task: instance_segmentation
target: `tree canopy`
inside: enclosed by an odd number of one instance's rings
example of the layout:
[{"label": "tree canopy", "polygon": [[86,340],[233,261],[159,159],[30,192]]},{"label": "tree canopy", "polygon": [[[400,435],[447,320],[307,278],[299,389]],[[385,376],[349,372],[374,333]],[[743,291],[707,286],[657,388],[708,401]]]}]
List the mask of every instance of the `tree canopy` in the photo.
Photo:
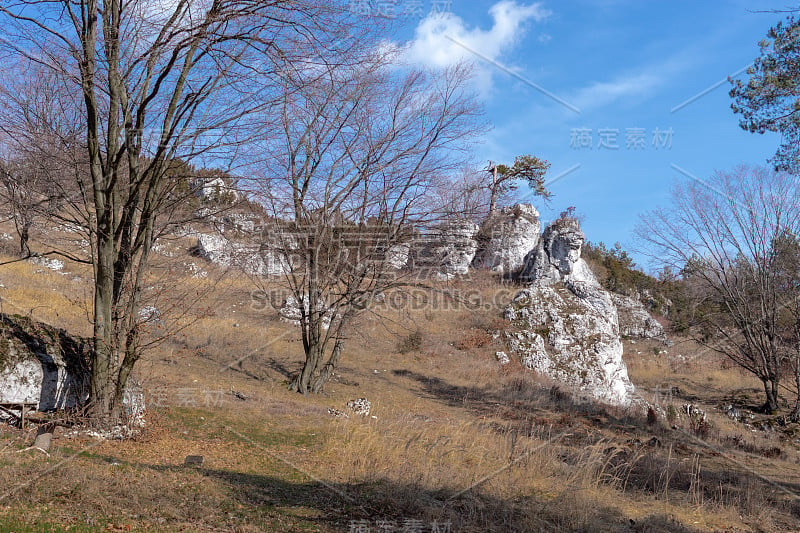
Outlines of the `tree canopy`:
[{"label": "tree canopy", "polygon": [[492,175],[492,181],[489,187],[491,193],[490,206],[490,213],[495,211],[498,196],[510,190],[515,190],[518,186],[520,181],[525,181],[531,189],[535,195],[548,199],[552,194],[547,190],[544,177],[551,163],[531,155],[525,154],[516,157],[514,163],[510,165],[490,162],[487,171]]},{"label": "tree canopy", "polygon": [[748,80],[730,80],[733,85],[729,95],[735,100],[732,106],[734,112],[741,115],[740,127],[754,133],[776,132],[782,135],[781,144],[771,161],[777,170],[783,170],[796,174],[800,171],[800,19],[792,15],[769,30],[767,37],[759,43],[761,53],[747,71]]}]

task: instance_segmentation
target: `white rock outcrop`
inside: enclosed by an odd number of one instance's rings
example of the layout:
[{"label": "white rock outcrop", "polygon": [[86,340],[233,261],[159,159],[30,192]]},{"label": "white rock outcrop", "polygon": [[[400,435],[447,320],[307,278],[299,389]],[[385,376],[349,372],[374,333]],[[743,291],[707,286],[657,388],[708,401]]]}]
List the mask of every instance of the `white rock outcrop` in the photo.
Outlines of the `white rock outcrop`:
[{"label": "white rock outcrop", "polygon": [[[289,295],[278,312],[281,320],[296,326],[300,326],[301,314],[301,310],[300,305],[294,295]],[[331,313],[322,301],[318,301],[316,307],[319,312],[322,313],[322,327],[328,330],[331,320]],[[304,300],[304,307],[307,316],[310,308],[309,300]]]},{"label": "white rock outcrop", "polygon": [[421,237],[415,240],[412,247],[410,260],[414,269],[430,269],[438,278],[449,279],[457,275],[466,275],[477,251],[478,245],[475,237],[478,232],[479,228],[474,222],[458,220],[449,222],[438,227]]},{"label": "white rock outcrop", "polygon": [[611,295],[601,287],[579,253],[585,238],[576,220],[560,218],[546,229],[535,249],[527,255],[522,276],[532,284],[517,294],[505,311],[505,318],[513,324],[504,335],[510,353],[517,355],[525,366],[570,388],[580,397],[612,405],[627,406],[631,404],[634,388],[628,377],[626,366],[622,358],[623,348],[620,338],[617,310]]},{"label": "white rock outcrop", "polygon": [[531,204],[517,204],[513,206],[503,208],[488,217],[486,221],[482,224],[478,236],[479,248],[472,264],[476,268],[490,269],[496,272],[505,273],[515,272],[523,267],[526,255],[535,248],[539,240],[541,228],[539,218],[539,213]]},{"label": "white rock outcrop", "polygon": [[404,269],[408,265],[411,249],[411,243],[398,243],[389,247],[389,248],[386,252],[385,260],[387,264],[391,269],[398,270]]},{"label": "white rock outcrop", "polygon": [[191,186],[196,196],[205,202],[227,204],[234,203],[239,200],[240,196],[236,189],[230,181],[220,176],[208,178],[198,178],[192,181]]},{"label": "white rock outcrop", "polygon": [[[37,410],[46,411],[74,407],[85,402],[89,396],[91,348],[86,340],[70,336],[65,331],[34,321],[27,317],[0,315],[0,403],[11,404],[35,404]],[[144,400],[141,388],[130,379],[123,398],[123,406],[131,425],[143,425],[145,410]]]},{"label": "white rock outcrop", "polygon": [[3,315],[0,334],[0,403],[34,403],[39,410],[58,409],[77,406],[88,398],[89,386],[89,345],[66,335],[63,331],[37,323],[25,317]]},{"label": "white rock outcrop", "polygon": [[59,272],[63,271],[65,265],[63,261],[58,259],[46,257],[47,256],[35,256],[30,258],[30,262],[36,265],[44,267],[54,271]]},{"label": "white rock outcrop", "polygon": [[221,266],[238,268],[251,275],[262,276],[279,276],[288,272],[291,268],[289,258],[283,253],[274,249],[267,244],[249,246],[227,238],[221,235],[195,233],[196,243],[189,251],[194,255]]},{"label": "white rock outcrop", "polygon": [[642,303],[638,300],[634,298],[615,293],[611,293],[612,299],[618,311],[618,318],[620,333],[623,337],[649,339],[656,339],[664,342],[668,341],[662,325],[655,319],[650,314]]}]

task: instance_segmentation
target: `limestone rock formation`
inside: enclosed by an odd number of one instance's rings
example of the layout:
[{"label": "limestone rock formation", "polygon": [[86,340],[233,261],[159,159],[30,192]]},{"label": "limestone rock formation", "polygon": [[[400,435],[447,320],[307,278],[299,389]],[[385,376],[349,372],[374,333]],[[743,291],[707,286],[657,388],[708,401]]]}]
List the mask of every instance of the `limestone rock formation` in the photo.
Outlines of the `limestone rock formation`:
[{"label": "limestone rock formation", "polygon": [[536,248],[527,255],[522,277],[532,284],[519,293],[505,311],[505,318],[513,323],[505,336],[509,351],[520,357],[525,366],[570,388],[579,396],[613,405],[630,406],[634,389],[627,375],[627,369],[622,358],[623,349],[620,337],[617,309],[610,294],[601,287],[579,253],[585,237],[575,219],[564,218],[556,221],[547,228]]},{"label": "limestone rock formation", "polygon": [[390,268],[396,270],[400,270],[404,268],[408,265],[410,255],[411,247],[410,243],[399,243],[390,246],[386,253],[385,259]]},{"label": "limestone rock formation", "polygon": [[35,403],[40,410],[49,410],[76,406],[88,398],[89,384],[89,361],[90,347],[86,343],[68,336],[64,331],[35,322],[28,317],[0,315],[0,399],[1,403]]},{"label": "limestone rock formation", "polygon": [[614,293],[611,293],[612,300],[617,308],[620,333],[623,337],[649,339],[656,339],[666,342],[667,338],[662,325],[655,319],[650,314],[642,303],[634,298]]},{"label": "limestone rock formation", "polygon": [[[296,326],[300,326],[301,314],[301,310],[300,305],[294,295],[289,295],[278,312],[281,320]],[[322,322],[322,327],[327,330],[330,325],[331,319],[331,314],[326,308],[324,302],[318,301],[316,306],[318,311],[323,313]],[[307,299],[304,303],[306,314],[308,314],[310,305]]]},{"label": "limestone rock formation", "polygon": [[466,275],[477,251],[478,245],[475,237],[479,229],[477,225],[469,221],[451,221],[435,229],[421,238],[416,240],[413,247],[411,260],[413,268],[430,269],[439,277],[449,279],[457,275]]},{"label": "limestone rock formation", "polygon": [[530,251],[535,248],[539,240],[540,231],[539,212],[530,204],[517,204],[509,207],[504,207],[488,218],[481,226],[478,236],[479,248],[473,263],[474,268],[490,269],[496,272],[507,273],[516,272],[523,266],[526,255]]},{"label": "limestone rock formation", "polygon": [[267,244],[260,246],[249,246],[227,238],[221,235],[195,233],[196,243],[190,250],[191,254],[221,266],[238,268],[251,275],[262,276],[279,276],[289,271],[290,267],[289,261],[282,252],[272,248]]},{"label": "limestone rock formation", "polygon": [[581,248],[585,240],[584,235],[578,223],[572,219],[559,219],[545,229],[536,246],[525,257],[523,269],[520,276],[521,280],[549,284],[556,283],[563,280],[586,281],[598,284],[587,264],[580,258]]},{"label": "limestone rock formation", "polygon": [[198,178],[192,181],[191,186],[196,196],[203,201],[208,203],[227,204],[235,203],[241,197],[229,179],[218,176],[207,178]]},{"label": "limestone rock formation", "polygon": [[[0,403],[11,404],[35,404],[38,410],[45,411],[68,408],[85,403],[89,394],[91,347],[87,340],[70,336],[66,331],[21,316],[0,314]],[[145,407],[141,388],[130,379],[123,401],[130,425],[142,425]]]}]

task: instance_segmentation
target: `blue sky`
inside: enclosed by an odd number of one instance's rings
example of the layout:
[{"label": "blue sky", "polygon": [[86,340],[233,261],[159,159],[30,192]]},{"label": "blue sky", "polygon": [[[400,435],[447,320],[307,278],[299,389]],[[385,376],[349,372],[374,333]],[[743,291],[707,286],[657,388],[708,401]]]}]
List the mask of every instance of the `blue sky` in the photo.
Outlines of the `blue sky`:
[{"label": "blue sky", "polygon": [[[738,128],[738,117],[731,112],[728,82],[701,94],[746,66],[758,55],[758,43],[785,14],[761,13],[756,10],[786,9],[786,2],[597,0],[525,2],[396,0],[397,13],[407,10],[410,15],[399,19],[397,39],[407,41],[411,60],[438,67],[464,58],[474,60],[478,69],[476,84],[493,128],[476,150],[475,159],[511,162],[517,154],[530,153],[551,161],[550,179],[574,168],[551,184],[554,197],[548,207],[538,198],[532,199],[546,221],[572,205],[584,216],[583,227],[589,241],[635,247],[632,231],[640,215],[669,201],[669,192],[675,181],[688,179],[675,166],[702,180],[716,170],[726,171],[740,164],[765,164],[779,144],[778,136],[750,134]],[[434,7],[450,13],[435,19],[426,16]],[[592,148],[573,142],[580,139],[591,139]],[[645,257],[635,254],[639,264],[648,267]]]}]

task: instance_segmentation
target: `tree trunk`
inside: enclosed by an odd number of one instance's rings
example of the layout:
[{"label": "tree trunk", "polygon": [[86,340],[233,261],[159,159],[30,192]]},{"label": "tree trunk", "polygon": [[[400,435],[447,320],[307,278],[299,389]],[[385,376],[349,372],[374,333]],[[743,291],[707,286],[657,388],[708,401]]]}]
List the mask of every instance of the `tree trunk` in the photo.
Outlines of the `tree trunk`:
[{"label": "tree trunk", "polygon": [[311,381],[314,376],[316,368],[320,365],[323,355],[320,350],[318,342],[310,346],[306,353],[305,363],[301,372],[290,384],[289,389],[300,393],[306,395],[311,392],[310,387]]},{"label": "tree trunk", "polygon": [[790,419],[795,422],[800,421],[800,361],[797,361],[797,364],[794,369],[794,373],[796,389],[796,398],[794,408],[790,416]]},{"label": "tree trunk", "polygon": [[115,394],[113,385],[115,380],[113,376],[116,356],[113,332],[113,243],[102,235],[98,235],[97,255],[95,269],[94,322],[94,357],[91,372],[91,387],[90,396],[91,414],[99,423],[110,422]]},{"label": "tree trunk", "polygon": [[31,223],[29,222],[24,222],[21,227],[19,232],[20,244],[20,253],[22,257],[27,258],[31,256],[31,250],[29,246],[30,231]]},{"label": "tree trunk", "polygon": [[314,381],[311,389],[313,393],[317,393],[321,392],[325,384],[332,376],[340,358],[343,346],[343,339],[336,339],[331,356]]},{"label": "tree trunk", "polygon": [[493,215],[496,210],[496,205],[498,192],[497,175],[498,173],[497,166],[495,166],[489,170],[492,174],[492,183],[490,191],[490,198],[489,215]]},{"label": "tree trunk", "polygon": [[315,310],[312,306],[316,306],[316,300],[309,301],[309,311],[305,312],[305,304],[303,300],[299,303],[301,310],[301,328],[303,331],[303,340],[305,356],[305,360],[303,368],[301,372],[292,382],[289,388],[306,396],[311,390],[311,382],[322,362],[324,356],[321,336],[322,332],[322,314]]},{"label": "tree trunk", "polygon": [[767,414],[774,414],[778,409],[778,385],[777,380],[771,379],[762,380],[765,389],[766,401],[762,408],[763,412]]}]

